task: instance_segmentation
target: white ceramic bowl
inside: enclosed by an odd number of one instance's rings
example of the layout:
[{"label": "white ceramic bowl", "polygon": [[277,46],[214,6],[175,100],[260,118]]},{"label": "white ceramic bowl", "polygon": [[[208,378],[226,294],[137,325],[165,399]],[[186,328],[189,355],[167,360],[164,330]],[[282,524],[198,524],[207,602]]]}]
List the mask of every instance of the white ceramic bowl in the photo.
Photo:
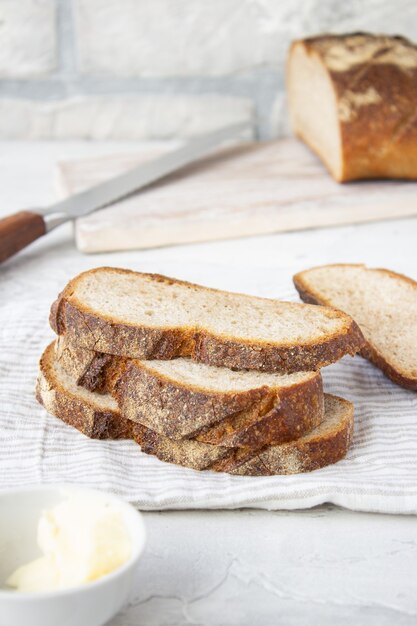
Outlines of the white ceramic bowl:
[{"label": "white ceramic bowl", "polygon": [[[0,626],[101,626],[115,615],[122,607],[126,601],[131,588],[134,572],[145,544],[145,528],[141,514],[130,505],[112,495],[97,491],[68,485],[45,486],[29,487],[0,492]],[[38,521],[43,510],[48,509],[64,499],[70,491],[83,492],[97,498],[102,498],[118,507],[130,534],[132,545],[132,554],[128,561],[116,570],[96,581],[60,591],[24,593],[7,589],[5,582],[9,575],[19,566],[26,563],[39,556],[36,537]]]}]

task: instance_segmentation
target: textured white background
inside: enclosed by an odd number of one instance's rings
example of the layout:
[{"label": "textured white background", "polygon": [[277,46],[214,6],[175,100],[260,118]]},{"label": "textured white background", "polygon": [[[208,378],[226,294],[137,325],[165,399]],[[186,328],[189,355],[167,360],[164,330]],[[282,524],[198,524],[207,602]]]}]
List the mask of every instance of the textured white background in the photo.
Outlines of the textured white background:
[{"label": "textured white background", "polygon": [[417,40],[417,2],[410,0],[258,0],[0,0],[0,138],[67,138],[134,139],[154,137],[189,136],[229,122],[231,116],[248,118],[254,114],[261,137],[280,135],[287,130],[284,97],[285,58],[289,43],[294,38],[326,31],[336,32],[366,30],[403,34]]}]

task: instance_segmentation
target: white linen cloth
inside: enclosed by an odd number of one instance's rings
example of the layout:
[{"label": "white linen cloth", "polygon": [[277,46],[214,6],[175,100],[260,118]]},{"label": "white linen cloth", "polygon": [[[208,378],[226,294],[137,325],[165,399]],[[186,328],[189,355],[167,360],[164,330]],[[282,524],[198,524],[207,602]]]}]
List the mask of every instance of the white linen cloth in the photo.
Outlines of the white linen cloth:
[{"label": "white linen cloth", "polygon": [[[50,304],[69,279],[80,271],[99,265],[112,265],[169,274],[217,287],[292,300],[298,299],[291,280],[292,272],[301,267],[269,271],[248,259],[249,270],[239,271],[226,263],[218,264],[206,245],[198,260],[195,255],[197,246],[182,250],[180,263],[176,259],[174,249],[144,253],[125,253],[87,257],[77,253],[65,235],[51,239],[48,245],[36,245],[24,254],[0,268],[0,489],[29,484],[63,482],[94,487],[116,493],[145,510],[252,507],[270,509],[295,509],[330,502],[356,510],[397,513],[417,513],[417,394],[400,388],[385,378],[380,371],[361,358],[347,358],[323,371],[326,391],[340,395],[354,402],[356,418],[354,441],[346,459],[334,465],[308,474],[270,477],[237,477],[209,472],[198,472],[167,464],[142,453],[138,445],[129,441],[92,441],[50,415],[35,401],[34,390],[38,360],[44,348],[54,337],[47,323]],[[272,250],[271,238],[260,244],[259,249]]]}]

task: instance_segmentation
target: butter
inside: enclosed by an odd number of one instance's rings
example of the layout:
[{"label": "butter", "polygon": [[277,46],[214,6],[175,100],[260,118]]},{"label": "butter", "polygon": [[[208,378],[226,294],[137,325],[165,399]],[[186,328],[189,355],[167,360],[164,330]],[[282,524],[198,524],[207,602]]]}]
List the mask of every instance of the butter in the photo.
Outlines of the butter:
[{"label": "butter", "polygon": [[43,556],[18,568],[7,580],[7,584],[21,592],[50,591],[72,587],[96,580],[118,568],[130,558],[132,548],[129,534],[120,512],[114,506],[99,499],[81,494],[71,494],[67,499],[50,510],[43,512],[38,524],[37,541]]}]

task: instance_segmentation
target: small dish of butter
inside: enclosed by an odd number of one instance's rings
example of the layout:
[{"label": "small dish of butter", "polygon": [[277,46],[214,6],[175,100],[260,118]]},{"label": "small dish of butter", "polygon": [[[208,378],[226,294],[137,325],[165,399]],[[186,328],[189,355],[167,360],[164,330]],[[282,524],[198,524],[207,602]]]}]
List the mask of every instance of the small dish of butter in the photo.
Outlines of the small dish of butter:
[{"label": "small dish of butter", "polygon": [[99,626],[116,614],[127,600],[135,569],[145,544],[145,530],[142,516],[130,505],[112,495],[92,490],[66,486],[39,486],[0,493],[0,614],[8,626],[59,626],[60,622],[68,626],[84,624]]}]

